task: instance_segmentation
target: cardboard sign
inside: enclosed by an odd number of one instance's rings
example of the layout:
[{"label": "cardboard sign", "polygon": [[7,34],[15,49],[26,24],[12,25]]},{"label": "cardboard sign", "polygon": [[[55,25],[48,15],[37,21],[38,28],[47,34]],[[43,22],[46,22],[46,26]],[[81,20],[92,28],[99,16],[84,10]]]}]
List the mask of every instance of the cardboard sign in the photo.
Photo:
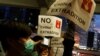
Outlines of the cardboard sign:
[{"label": "cardboard sign", "polygon": [[76,24],[84,30],[87,31],[90,25],[91,20],[95,9],[96,5],[94,1],[95,0],[56,0],[51,6],[47,13],[49,15],[58,15],[63,16],[67,18]]},{"label": "cardboard sign", "polygon": [[53,47],[54,56],[63,56],[64,48],[55,48]]},{"label": "cardboard sign", "polygon": [[38,26],[38,34],[43,36],[47,36],[60,37],[61,35],[62,21],[63,20],[57,17],[53,16],[40,15],[39,17]]},{"label": "cardboard sign", "polygon": [[63,48],[63,43],[62,43],[64,39],[62,38],[52,38],[51,41],[51,47],[58,47]]}]

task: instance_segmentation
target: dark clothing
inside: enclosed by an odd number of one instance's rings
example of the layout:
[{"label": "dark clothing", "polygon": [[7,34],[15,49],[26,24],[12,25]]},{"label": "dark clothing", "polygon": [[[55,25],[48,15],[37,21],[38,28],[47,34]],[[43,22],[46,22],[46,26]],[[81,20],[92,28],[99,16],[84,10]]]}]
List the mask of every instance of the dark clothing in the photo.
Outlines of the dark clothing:
[{"label": "dark clothing", "polygon": [[63,56],[72,56],[72,52],[74,43],[74,41],[70,39],[64,39],[63,43],[64,47],[64,51]]}]

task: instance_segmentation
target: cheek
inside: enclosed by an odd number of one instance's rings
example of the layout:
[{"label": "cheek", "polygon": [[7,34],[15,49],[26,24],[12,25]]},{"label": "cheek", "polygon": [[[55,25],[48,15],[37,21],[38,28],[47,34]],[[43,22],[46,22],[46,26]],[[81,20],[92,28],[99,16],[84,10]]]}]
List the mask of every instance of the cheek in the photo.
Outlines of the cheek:
[{"label": "cheek", "polygon": [[48,56],[48,52],[46,51],[44,51],[40,54],[42,54],[42,56]]},{"label": "cheek", "polygon": [[19,44],[20,43],[24,44],[28,39],[29,41],[29,38],[20,38],[19,40]]},{"label": "cheek", "polygon": [[18,41],[18,42],[23,45],[25,43],[21,40]]}]

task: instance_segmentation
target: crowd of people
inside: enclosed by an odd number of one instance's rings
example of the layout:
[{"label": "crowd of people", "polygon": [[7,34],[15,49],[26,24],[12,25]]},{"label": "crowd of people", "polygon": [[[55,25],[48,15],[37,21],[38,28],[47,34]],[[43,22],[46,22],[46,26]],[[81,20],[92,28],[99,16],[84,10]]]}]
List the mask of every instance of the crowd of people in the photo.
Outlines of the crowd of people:
[{"label": "crowd of people", "polygon": [[33,37],[30,37],[33,32],[31,28],[26,24],[25,23],[13,22],[4,22],[6,23],[1,23],[0,26],[0,41],[4,51],[5,55],[6,56],[54,56],[52,54],[54,53],[49,50],[52,50],[51,47],[48,46],[41,43],[44,41],[42,36],[37,35]]}]

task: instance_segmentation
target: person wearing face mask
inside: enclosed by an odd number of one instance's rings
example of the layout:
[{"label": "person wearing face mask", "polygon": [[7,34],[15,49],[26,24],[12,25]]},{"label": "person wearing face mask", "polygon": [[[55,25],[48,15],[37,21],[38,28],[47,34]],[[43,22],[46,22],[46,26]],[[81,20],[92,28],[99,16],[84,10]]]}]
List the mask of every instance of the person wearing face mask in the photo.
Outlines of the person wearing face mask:
[{"label": "person wearing face mask", "polygon": [[32,42],[35,42],[36,45],[35,45],[33,53],[34,56],[39,56],[38,49],[37,51],[37,46],[41,45],[43,41],[44,40],[42,36],[36,35],[30,38],[34,41]]},{"label": "person wearing face mask", "polygon": [[37,35],[33,37],[32,36],[32,40],[37,44],[42,44],[43,40],[44,40],[42,36]]},{"label": "person wearing face mask", "polygon": [[5,50],[6,56],[32,56],[33,51],[34,49],[35,43],[30,37],[31,33],[32,35],[32,29],[31,31],[30,27],[23,23],[15,22],[8,22],[4,23],[2,28],[0,28],[0,39],[2,37],[3,38],[1,42],[2,42],[3,47]]},{"label": "person wearing face mask", "polygon": [[54,56],[54,54],[52,48],[47,45],[43,44],[44,39],[43,36],[37,35],[32,38],[32,39],[36,44],[34,49],[34,53],[39,55],[35,55],[38,56]]}]

